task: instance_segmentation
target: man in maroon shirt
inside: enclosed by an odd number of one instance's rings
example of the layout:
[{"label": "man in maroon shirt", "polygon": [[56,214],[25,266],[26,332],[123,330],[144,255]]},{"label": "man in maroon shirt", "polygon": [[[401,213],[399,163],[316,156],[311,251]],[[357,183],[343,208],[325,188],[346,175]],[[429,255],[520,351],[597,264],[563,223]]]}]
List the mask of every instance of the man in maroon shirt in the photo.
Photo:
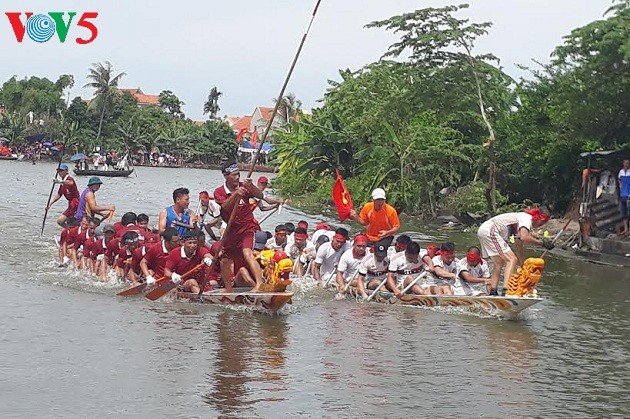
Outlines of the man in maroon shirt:
[{"label": "man in maroon shirt", "polygon": [[70,253],[68,245],[69,241],[70,232],[74,227],[78,228],[79,221],[72,217],[66,221],[65,226],[62,231],[60,236],[59,243],[59,259],[60,263],[59,267],[66,267],[68,262],[70,261]]},{"label": "man in maroon shirt", "polygon": [[[176,284],[181,284],[181,287],[186,291],[199,294],[200,284],[208,273],[208,267],[213,263],[207,248],[198,246],[197,235],[193,232],[187,232],[181,239],[182,246],[172,250],[168,256],[164,270],[164,277],[169,279]],[[203,263],[207,265],[190,275],[190,278],[184,279],[181,276]]]},{"label": "man in maroon shirt", "polygon": [[[225,184],[214,191],[215,202],[221,206],[221,216],[224,221],[229,223],[232,210],[236,211],[235,217],[224,233],[224,255],[233,262],[236,258],[244,258],[250,271],[254,276],[256,284],[252,291],[257,292],[262,282],[262,271],[253,254],[254,236],[259,227],[253,215],[253,209],[248,203],[250,198],[262,199],[263,195],[259,188],[254,185],[250,178],[240,183],[240,174],[238,166],[235,162],[227,162],[222,169],[225,180]],[[228,291],[232,284],[225,284]]]},{"label": "man in maroon shirt", "polygon": [[139,263],[140,269],[145,278],[148,285],[154,284],[157,279],[161,278],[164,274],[164,270],[169,253],[173,250],[179,247],[180,242],[178,233],[176,229],[171,227],[167,227],[162,235],[162,240],[150,247]]},{"label": "man in maroon shirt", "polygon": [[116,273],[120,277],[128,280],[135,284],[137,284],[136,276],[131,269],[131,265],[133,253],[139,246],[139,236],[137,232],[133,231],[129,231],[123,235],[120,240],[123,245],[118,254],[115,264]]},{"label": "man in maroon shirt", "polygon": [[84,218],[87,224],[87,228],[82,228],[84,224],[82,219],[80,227],[73,239],[73,243],[72,243],[74,251],[73,250],[72,256],[75,267],[78,269],[85,267],[84,261],[83,250],[82,246],[89,238],[94,237],[95,230],[100,223],[99,219],[92,217],[93,218]]},{"label": "man in maroon shirt", "polygon": [[63,227],[67,219],[73,218],[78,207],[80,195],[75,181],[68,173],[68,166],[65,164],[60,164],[57,173],[59,179],[56,178],[52,181],[60,185],[58,192],[47,205],[46,210],[47,210],[64,195],[68,202],[68,206],[66,209],[57,219],[57,224]]}]

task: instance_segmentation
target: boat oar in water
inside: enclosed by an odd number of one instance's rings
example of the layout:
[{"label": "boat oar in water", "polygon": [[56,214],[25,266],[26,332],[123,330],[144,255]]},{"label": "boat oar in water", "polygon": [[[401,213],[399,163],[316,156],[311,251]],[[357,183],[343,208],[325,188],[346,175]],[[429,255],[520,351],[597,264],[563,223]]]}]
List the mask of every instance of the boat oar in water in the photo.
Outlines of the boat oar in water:
[{"label": "boat oar in water", "polygon": [[416,276],[416,278],[411,281],[401,292],[401,295],[403,295],[416,284],[419,280],[424,278],[427,276],[428,272],[429,271],[424,271],[424,272]]},{"label": "boat oar in water", "polygon": [[64,143],[63,148],[59,152],[59,158],[58,165],[55,172],[55,178],[53,179],[49,197],[47,201],[45,212],[43,220],[42,225],[40,236],[43,236],[46,221],[50,203],[56,184],[56,177],[57,179],[59,169],[62,163],[63,158],[63,154],[65,150],[66,143]]},{"label": "boat oar in water", "polygon": [[383,280],[377,287],[368,297],[366,300],[368,303],[373,298],[380,289],[386,283],[388,274],[387,273],[385,277]]},{"label": "boat oar in water", "polygon": [[[117,296],[128,296],[135,295],[139,294],[145,290],[145,289],[149,284],[148,285],[146,281],[144,282],[139,284],[128,288],[118,293],[117,292]],[[163,277],[159,277],[161,278],[156,278],[156,280],[155,284],[157,285],[163,282]]]},{"label": "boat oar in water", "polygon": [[[164,277],[157,281],[156,282],[156,288],[149,292],[145,297],[153,301],[158,299],[172,290],[177,287],[178,284],[170,280],[169,278]],[[202,262],[187,272],[181,275],[181,280],[184,281],[186,280],[206,264]]]}]

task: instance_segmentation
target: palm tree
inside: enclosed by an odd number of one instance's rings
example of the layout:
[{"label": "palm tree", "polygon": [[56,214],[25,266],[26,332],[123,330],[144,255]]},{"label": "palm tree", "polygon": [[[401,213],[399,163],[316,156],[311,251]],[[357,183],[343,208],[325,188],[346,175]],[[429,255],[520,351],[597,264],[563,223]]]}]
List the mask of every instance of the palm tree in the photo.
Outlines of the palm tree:
[{"label": "palm tree", "polygon": [[96,140],[97,144],[100,137],[101,133],[105,110],[112,105],[112,99],[117,89],[118,84],[121,78],[127,74],[122,72],[114,77],[112,77],[113,70],[110,62],[106,60],[104,66],[101,62],[93,63],[93,68],[90,68],[87,78],[91,81],[82,87],[90,87],[95,89],[95,97],[94,101],[96,105],[101,107],[101,112]]},{"label": "palm tree", "polygon": [[[279,109],[280,114],[283,118],[284,122],[288,122],[296,119],[296,117],[301,111],[302,102],[298,99],[294,93],[290,93],[283,97],[280,104]],[[277,99],[274,99],[274,104],[276,103]]]},{"label": "palm tree", "polygon": [[209,114],[209,119],[217,119],[217,113],[221,110],[218,104],[218,100],[222,93],[218,91],[216,86],[211,89],[207,100],[204,104],[204,110],[203,114]]}]

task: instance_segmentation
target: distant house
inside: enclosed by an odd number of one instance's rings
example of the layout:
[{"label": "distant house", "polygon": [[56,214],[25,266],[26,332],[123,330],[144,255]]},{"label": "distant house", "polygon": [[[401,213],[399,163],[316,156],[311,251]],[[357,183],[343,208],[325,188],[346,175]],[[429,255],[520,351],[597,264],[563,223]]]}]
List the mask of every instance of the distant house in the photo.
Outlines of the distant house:
[{"label": "distant house", "polygon": [[252,131],[250,127],[252,118],[251,116],[244,116],[238,119],[230,126],[237,135],[243,128],[246,128],[248,132]]},{"label": "distant house", "polygon": [[[259,136],[262,135],[268,124],[271,119],[273,112],[273,108],[267,107],[256,107],[252,116],[249,128],[250,133],[257,129]],[[274,119],[272,126],[272,130],[281,127],[285,122],[283,117],[278,113]]]},{"label": "distant house", "polygon": [[145,94],[139,87],[134,89],[132,88],[117,89],[121,93],[128,93],[132,95],[136,100],[139,107],[152,107],[150,106],[159,107],[159,95],[155,95]]}]

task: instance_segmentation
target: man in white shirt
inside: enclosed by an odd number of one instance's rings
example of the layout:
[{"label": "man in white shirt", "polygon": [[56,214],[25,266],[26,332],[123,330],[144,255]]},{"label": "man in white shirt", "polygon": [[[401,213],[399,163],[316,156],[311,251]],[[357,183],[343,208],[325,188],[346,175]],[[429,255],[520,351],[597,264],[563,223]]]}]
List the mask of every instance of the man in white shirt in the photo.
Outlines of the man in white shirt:
[{"label": "man in white shirt", "polygon": [[356,278],[361,262],[365,256],[368,242],[367,236],[361,234],[356,236],[355,236],[352,247],[344,252],[340,259],[337,267],[336,280],[338,288],[338,297],[342,297],[345,292],[346,283],[350,282],[352,286],[357,286],[357,283],[362,281]]},{"label": "man in white shirt", "polygon": [[[222,220],[220,214],[220,207],[209,195],[208,191],[203,191],[199,193],[200,208],[199,215],[199,226],[208,233],[213,240],[217,241],[218,239],[211,227],[220,227]],[[206,216],[208,216],[208,222],[205,221]]]},{"label": "man in white shirt", "polygon": [[490,257],[494,265],[491,275],[491,286],[490,295],[498,295],[497,290],[501,269],[505,266],[503,287],[506,287],[510,277],[515,271],[518,261],[517,257],[508,244],[508,238],[510,234],[518,235],[517,247],[527,243],[541,245],[550,251],[554,246],[552,240],[548,239],[539,240],[531,234],[531,229],[542,227],[550,218],[548,211],[543,208],[537,208],[518,213],[507,213],[498,215],[484,222],[479,228],[477,233],[481,246],[483,257]]},{"label": "man in white shirt", "polygon": [[[420,255],[420,247],[418,243],[412,242],[407,246],[406,250],[393,256],[388,267],[387,288],[394,293],[396,297],[402,296],[402,292],[401,288],[403,288],[410,284],[414,279],[424,271],[424,263]],[[424,295],[429,294],[428,290],[416,284],[410,289],[412,293]]]},{"label": "man in white shirt", "polygon": [[475,246],[471,246],[468,250],[465,258],[459,260],[457,264],[457,275],[453,287],[453,295],[470,295],[474,296],[487,294],[486,284],[490,284],[490,272],[488,263],[483,260],[480,249]]},{"label": "man in white shirt", "polygon": [[451,284],[453,284],[456,277],[458,260],[455,254],[455,245],[451,242],[445,242],[440,247],[439,254],[432,258],[432,262],[435,268],[434,270],[434,274],[437,278],[430,287],[431,294],[436,295],[444,294],[451,295],[452,293]]},{"label": "man in white shirt", "polygon": [[266,244],[265,248],[271,250],[284,250],[287,243],[287,230],[285,224],[280,224],[275,227],[274,236],[269,239]]},{"label": "man in white shirt", "polygon": [[366,298],[367,296],[366,289],[375,290],[382,281],[384,276],[387,275],[390,261],[388,255],[388,248],[383,244],[376,244],[373,253],[369,253],[364,257],[359,266],[357,278],[358,278],[357,287],[360,295]]},{"label": "man in white shirt", "polygon": [[294,239],[294,243],[288,243],[285,247],[285,252],[294,262],[295,272],[298,277],[302,277],[306,271],[306,267],[316,255],[315,246],[312,242],[308,240],[308,234],[306,229],[302,227],[297,227],[293,235]]},{"label": "man in white shirt", "polygon": [[338,228],[335,233],[331,241],[325,243],[320,246],[317,252],[313,267],[313,276],[318,285],[322,286],[324,282],[328,282],[336,272],[336,266],[342,255],[350,246],[347,242],[348,238],[348,233],[346,229],[342,228]]}]

